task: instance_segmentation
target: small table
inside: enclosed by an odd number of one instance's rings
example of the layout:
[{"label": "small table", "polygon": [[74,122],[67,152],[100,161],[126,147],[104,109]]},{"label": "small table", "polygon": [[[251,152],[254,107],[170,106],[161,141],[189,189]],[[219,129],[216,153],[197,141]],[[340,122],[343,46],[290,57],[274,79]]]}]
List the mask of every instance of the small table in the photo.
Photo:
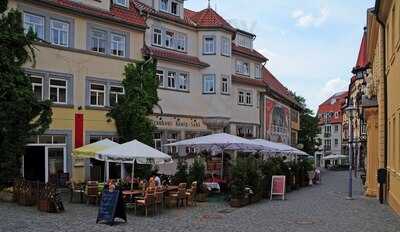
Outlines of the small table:
[{"label": "small table", "polygon": [[125,201],[128,197],[131,202],[133,200],[135,196],[142,195],[143,195],[143,191],[141,190],[126,190],[122,192],[124,200],[125,198]]}]

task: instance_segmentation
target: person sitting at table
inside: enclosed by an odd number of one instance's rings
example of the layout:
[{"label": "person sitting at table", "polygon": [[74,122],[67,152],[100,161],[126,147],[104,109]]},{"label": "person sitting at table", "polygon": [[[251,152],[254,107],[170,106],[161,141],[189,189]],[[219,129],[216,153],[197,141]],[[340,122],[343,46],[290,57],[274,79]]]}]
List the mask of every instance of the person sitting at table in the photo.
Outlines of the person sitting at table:
[{"label": "person sitting at table", "polygon": [[161,185],[161,180],[159,176],[158,177],[157,173],[154,173],[153,176],[154,182],[155,180],[155,185],[156,187],[160,187]]}]

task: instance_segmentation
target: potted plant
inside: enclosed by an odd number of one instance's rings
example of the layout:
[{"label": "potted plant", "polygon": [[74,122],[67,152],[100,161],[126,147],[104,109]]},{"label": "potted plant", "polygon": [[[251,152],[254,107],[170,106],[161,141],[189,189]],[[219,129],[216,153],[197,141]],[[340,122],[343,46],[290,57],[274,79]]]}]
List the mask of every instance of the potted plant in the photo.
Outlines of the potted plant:
[{"label": "potted plant", "polygon": [[189,172],[189,179],[191,183],[195,182],[197,183],[196,194],[196,200],[200,202],[206,202],[208,198],[208,190],[206,186],[204,184],[205,170],[205,166],[204,161],[200,158],[202,157],[196,157],[194,160],[193,165],[190,167]]},{"label": "potted plant", "polygon": [[187,183],[188,181],[187,163],[186,162],[183,158],[178,158],[177,167],[177,171],[174,177],[173,178],[173,183],[177,185],[181,183]]},{"label": "potted plant", "polygon": [[240,158],[238,158],[234,164],[232,168],[232,176],[231,189],[230,187],[231,194],[230,205],[233,207],[239,207],[243,206],[247,204],[248,199],[245,198],[245,194],[246,172],[246,164],[244,160]]}]

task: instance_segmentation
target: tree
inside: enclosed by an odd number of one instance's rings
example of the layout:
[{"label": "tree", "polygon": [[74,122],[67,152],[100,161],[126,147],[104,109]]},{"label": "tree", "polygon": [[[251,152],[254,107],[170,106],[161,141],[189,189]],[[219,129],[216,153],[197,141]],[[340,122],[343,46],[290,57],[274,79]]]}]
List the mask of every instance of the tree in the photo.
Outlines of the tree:
[{"label": "tree", "polygon": [[157,104],[159,100],[157,93],[158,84],[158,80],[155,78],[156,74],[157,61],[150,58],[145,61],[141,61],[134,63],[126,64],[124,73],[125,77],[122,83],[125,89],[125,95],[119,99],[119,102],[111,110],[108,115],[110,117],[115,120],[117,131],[120,137],[120,142],[127,142],[136,139],[148,145],[152,145],[152,134],[155,128],[148,116],[152,114],[153,106]]},{"label": "tree", "polygon": [[0,75],[0,175],[0,185],[7,183],[20,175],[20,160],[25,151],[25,146],[29,137],[42,134],[50,127],[52,113],[50,100],[38,101],[33,93],[31,80],[24,72],[22,65],[29,61],[35,62],[35,56],[33,43],[37,38],[34,32],[30,30],[25,34],[22,21],[22,14],[18,11],[12,9],[6,13],[7,5],[7,1],[2,0],[0,3]]},{"label": "tree", "polygon": [[304,110],[300,113],[300,123],[299,140],[299,144],[303,144],[303,146],[302,150],[307,153],[310,154],[314,154],[315,150],[315,146],[318,145],[315,140],[316,135],[317,137],[318,131],[318,118],[315,116],[313,116],[313,111],[307,107],[305,98],[301,96],[294,94],[295,95],[295,99],[301,104]]}]

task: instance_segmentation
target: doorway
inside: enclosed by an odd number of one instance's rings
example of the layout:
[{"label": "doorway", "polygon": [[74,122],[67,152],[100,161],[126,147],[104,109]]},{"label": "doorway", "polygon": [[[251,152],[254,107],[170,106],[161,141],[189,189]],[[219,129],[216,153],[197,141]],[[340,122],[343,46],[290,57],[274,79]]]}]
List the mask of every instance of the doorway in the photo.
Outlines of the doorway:
[{"label": "doorway", "polygon": [[33,181],[39,181],[44,182],[45,180],[45,146],[28,146],[27,145],[26,150],[24,157],[24,167],[23,171],[25,179]]}]

